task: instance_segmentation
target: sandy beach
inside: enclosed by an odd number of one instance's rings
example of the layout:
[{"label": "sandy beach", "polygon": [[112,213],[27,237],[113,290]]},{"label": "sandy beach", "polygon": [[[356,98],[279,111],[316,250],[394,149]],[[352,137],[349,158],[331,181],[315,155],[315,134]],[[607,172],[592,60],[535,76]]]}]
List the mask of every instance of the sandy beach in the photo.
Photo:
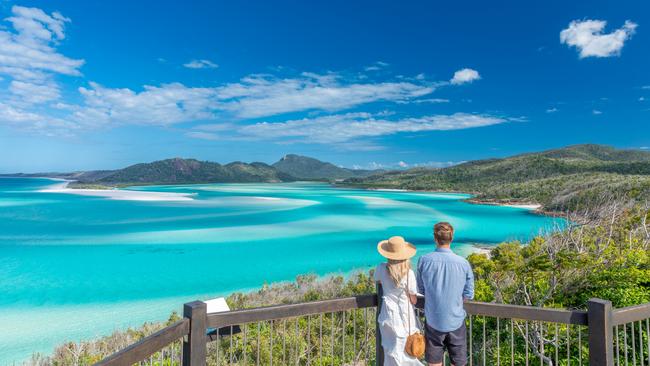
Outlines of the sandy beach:
[{"label": "sandy beach", "polygon": [[86,196],[101,197],[116,200],[141,201],[192,201],[194,194],[190,193],[157,192],[139,191],[134,191],[118,189],[72,189],[67,187],[70,182],[65,180],[38,191],[44,193],[57,193],[81,195]]},{"label": "sandy beach", "polygon": [[504,204],[503,207],[509,207],[525,209],[532,210],[538,210],[543,207],[539,204]]}]

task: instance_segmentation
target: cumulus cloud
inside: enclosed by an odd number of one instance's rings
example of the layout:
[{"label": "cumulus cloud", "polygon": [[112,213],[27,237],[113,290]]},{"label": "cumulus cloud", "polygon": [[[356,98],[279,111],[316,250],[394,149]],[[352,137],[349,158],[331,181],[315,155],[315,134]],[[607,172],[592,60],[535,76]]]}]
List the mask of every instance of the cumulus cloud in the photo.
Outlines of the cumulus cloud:
[{"label": "cumulus cloud", "polygon": [[45,113],[40,113],[36,111],[27,111],[5,103],[0,102],[0,123],[4,123],[26,131],[30,131],[49,136],[68,136],[72,135],[74,131],[78,129],[78,125],[65,119],[56,117]]},{"label": "cumulus cloud", "polygon": [[627,20],[622,27],[610,33],[604,33],[607,22],[603,20],[575,20],[570,23],[568,27],[560,32],[560,42],[579,49],[579,58],[594,57],[606,57],[619,56],[626,41],[633,36],[638,25],[635,23]]},{"label": "cumulus cloud", "polygon": [[5,74],[17,80],[43,80],[54,74],[60,74],[76,76],[81,75],[79,69],[85,61],[66,57],[59,53],[55,47],[57,43],[65,38],[64,28],[69,19],[56,12],[49,15],[39,9],[16,6],[12,6],[12,16],[5,19],[13,25],[14,31],[6,30],[0,31],[0,73]]},{"label": "cumulus cloud", "polygon": [[10,96],[0,103],[0,122],[26,130],[38,131],[47,134],[68,134],[79,126],[68,119],[52,115],[38,105],[58,100],[61,96],[60,88],[54,79],[58,75],[81,76],[80,67],[84,64],[83,60],[70,58],[58,52],[57,47],[60,41],[65,40],[65,24],[71,20],[56,12],[48,14],[40,9],[18,6],[12,6],[11,11],[12,15],[5,20],[12,26],[0,28],[0,74],[10,79],[7,90]]},{"label": "cumulus cloud", "polygon": [[478,71],[469,68],[465,68],[455,72],[453,77],[449,82],[454,85],[459,85],[469,83],[481,79],[481,77]]},{"label": "cumulus cloud", "polygon": [[9,85],[9,90],[16,98],[17,104],[38,104],[60,99],[60,89],[55,83],[51,82],[40,83],[30,82],[26,82],[18,80],[13,80]]},{"label": "cumulus cloud", "polygon": [[595,115],[601,115],[603,112],[599,110],[592,110],[592,114]]},{"label": "cumulus cloud", "polygon": [[559,110],[555,107],[551,107],[553,108],[548,108],[546,111],[546,113],[554,113],[558,111]]},{"label": "cumulus cloud", "polygon": [[435,90],[435,86],[427,84],[396,81],[369,83],[348,82],[337,74],[328,74],[324,75],[309,73],[303,73],[300,77],[292,78],[278,78],[268,75],[252,75],[244,78],[239,82],[226,85],[218,89],[218,98],[223,101],[224,109],[231,111],[240,118],[252,118],[268,116],[290,112],[313,110],[335,111],[353,107],[363,104],[380,101],[401,101],[426,95],[431,93]]},{"label": "cumulus cloud", "polygon": [[501,117],[486,115],[459,113],[448,115],[435,115],[394,120],[389,120],[375,117],[368,113],[347,113],[345,114],[331,115],[314,118],[308,118],[276,123],[262,122],[242,127],[237,131],[240,136],[256,139],[295,140],[303,142],[309,142],[326,144],[331,143],[342,143],[365,137],[375,137],[405,132],[410,132],[455,130],[487,126],[505,123],[508,119]]},{"label": "cumulus cloud", "polygon": [[[251,74],[235,82],[209,87],[190,87],[177,82],[139,88],[110,88],[91,81],[77,89],[79,102],[62,100],[62,89],[56,82],[57,75],[80,76],[84,60],[64,56],[58,49],[59,43],[66,39],[65,27],[71,20],[57,12],[48,13],[36,8],[13,6],[5,28],[0,26],[0,75],[7,77],[7,97],[0,102],[0,123],[49,134],[69,135],[83,130],[129,124],[166,125],[193,122],[205,123],[186,133],[190,137],[211,140],[223,137],[253,139],[296,139],[324,143],[334,142],[341,147],[372,150],[379,147],[359,138],[387,135],[395,133],[466,128],[502,123],[507,119],[491,116],[466,114],[440,115],[390,120],[387,114],[348,113],[275,123],[246,124],[242,120],[271,117],[289,113],[334,113],[372,103],[448,103],[447,99],[429,97],[439,86],[458,85],[481,79],[477,71],[470,69],[458,70],[451,81],[429,82],[422,74],[415,77],[396,76],[377,81],[357,75],[339,72],[287,74],[283,69],[274,74]],[[183,65],[189,68],[214,68],[219,66],[210,60],[196,59]],[[389,64],[379,61],[371,67],[386,68]]]},{"label": "cumulus cloud", "polygon": [[209,60],[203,59],[199,59],[197,60],[193,60],[187,63],[183,64],[184,67],[193,69],[214,68],[218,68],[217,64]]},{"label": "cumulus cloud", "polygon": [[127,88],[107,88],[91,81],[89,88],[80,87],[79,91],[84,98],[85,104],[76,110],[72,118],[81,123],[88,121],[104,124],[117,123],[125,123],[165,125],[213,118],[215,106],[214,99],[216,93],[214,89],[208,88],[195,88],[187,87],[179,83],[166,84],[159,87],[153,86],[145,86],[143,91],[137,92]]}]

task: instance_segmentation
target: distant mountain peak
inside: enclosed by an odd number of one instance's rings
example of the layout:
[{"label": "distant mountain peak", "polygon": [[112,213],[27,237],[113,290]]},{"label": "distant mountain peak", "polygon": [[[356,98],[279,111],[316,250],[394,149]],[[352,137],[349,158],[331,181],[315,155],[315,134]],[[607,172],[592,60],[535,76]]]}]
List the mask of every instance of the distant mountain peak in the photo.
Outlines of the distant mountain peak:
[{"label": "distant mountain peak", "polygon": [[354,170],[340,167],[330,163],[321,161],[317,159],[305,156],[294,154],[286,154],[277,162],[271,165],[280,171],[301,179],[344,179],[354,177],[360,177],[370,175],[373,171],[361,170]]}]

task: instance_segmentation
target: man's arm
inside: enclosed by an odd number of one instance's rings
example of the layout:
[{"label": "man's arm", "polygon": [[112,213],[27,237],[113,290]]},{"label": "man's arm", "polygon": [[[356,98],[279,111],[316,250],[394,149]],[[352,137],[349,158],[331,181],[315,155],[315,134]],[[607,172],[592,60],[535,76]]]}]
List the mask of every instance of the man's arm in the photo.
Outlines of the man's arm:
[{"label": "man's arm", "polygon": [[463,296],[464,300],[472,300],[474,297],[474,277],[471,265],[467,264],[466,276],[466,280],[465,285],[463,291]]}]

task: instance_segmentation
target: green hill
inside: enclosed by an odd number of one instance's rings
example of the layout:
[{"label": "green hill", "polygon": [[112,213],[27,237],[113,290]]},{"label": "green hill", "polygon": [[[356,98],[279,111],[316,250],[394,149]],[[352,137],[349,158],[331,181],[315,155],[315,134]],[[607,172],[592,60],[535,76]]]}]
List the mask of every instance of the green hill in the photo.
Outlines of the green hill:
[{"label": "green hill", "polygon": [[564,148],[519,155],[507,158],[474,161],[446,168],[432,169],[415,169],[383,173],[364,178],[352,178],[345,181],[346,184],[373,187],[444,191],[459,191],[475,193],[478,200],[501,202],[513,200],[530,203],[539,203],[551,210],[574,208],[587,205],[589,199],[599,195],[610,194],[637,200],[650,198],[650,152],[616,149],[608,146],[596,145],[577,145]]},{"label": "green hill", "polygon": [[296,180],[292,177],[283,173],[264,163],[249,163],[235,162],[224,165],[218,163],[188,159],[175,158],[148,163],[136,164],[116,171],[99,179],[80,179],[78,184],[94,184],[115,185],[138,184],[175,184],[208,183],[212,182],[231,183],[278,182]]},{"label": "green hill", "polygon": [[376,172],[367,170],[356,170],[338,167],[332,164],[308,157],[291,154],[285,156],[277,162],[272,165],[279,171],[300,179],[311,180],[332,180],[367,176]]}]

